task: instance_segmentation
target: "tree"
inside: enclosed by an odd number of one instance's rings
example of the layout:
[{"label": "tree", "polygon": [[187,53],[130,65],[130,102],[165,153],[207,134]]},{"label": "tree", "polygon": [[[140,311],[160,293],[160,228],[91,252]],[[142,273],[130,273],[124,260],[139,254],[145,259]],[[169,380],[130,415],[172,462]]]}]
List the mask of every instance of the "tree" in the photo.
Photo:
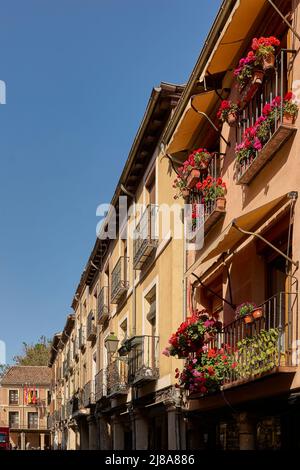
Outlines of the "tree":
[{"label": "tree", "polygon": [[36,344],[28,344],[25,342],[23,342],[23,353],[14,357],[13,359],[16,365],[27,366],[47,366],[49,361],[49,357],[51,346],[51,340],[47,339],[45,336],[41,336]]},{"label": "tree", "polygon": [[1,379],[6,373],[10,367],[8,364],[0,364],[0,381]]}]

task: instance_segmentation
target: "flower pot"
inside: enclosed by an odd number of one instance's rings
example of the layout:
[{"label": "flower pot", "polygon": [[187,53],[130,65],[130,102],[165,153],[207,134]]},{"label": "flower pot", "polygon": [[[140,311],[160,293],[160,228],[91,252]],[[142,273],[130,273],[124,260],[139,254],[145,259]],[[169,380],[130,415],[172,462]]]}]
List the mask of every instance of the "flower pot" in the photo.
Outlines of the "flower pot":
[{"label": "flower pot", "polygon": [[229,125],[230,126],[234,126],[236,124],[237,118],[237,114],[234,112],[232,112],[227,115],[227,122]]},{"label": "flower pot", "polygon": [[261,318],[263,314],[263,312],[261,308],[256,308],[258,309],[255,309],[252,313],[253,318],[256,319]]},{"label": "flower pot", "polygon": [[204,342],[207,343],[214,339],[214,335],[211,333],[205,332],[204,335]]},{"label": "flower pot", "polygon": [[216,209],[220,211],[225,211],[226,205],[226,198],[224,197],[220,197],[216,198]]},{"label": "flower pot", "polygon": [[252,315],[248,314],[243,317],[244,319],[245,324],[249,324],[253,322],[253,318]]},{"label": "flower pot", "polygon": [[262,85],[264,76],[264,72],[263,70],[255,69],[253,75],[252,80],[252,84]]},{"label": "flower pot", "polygon": [[273,53],[269,53],[269,54],[263,57],[263,70],[266,70],[274,68],[275,62],[275,55]]},{"label": "flower pot", "polygon": [[210,160],[208,159],[206,160],[202,160],[199,165],[200,166],[200,170],[203,171],[207,170],[208,166],[210,162]]},{"label": "flower pot", "polygon": [[185,188],[181,190],[182,196],[184,199],[188,198],[190,193],[189,189]]},{"label": "flower pot", "polygon": [[286,125],[293,125],[295,121],[295,115],[288,113],[284,113],[283,116],[283,124]]},{"label": "flower pot", "polygon": [[187,179],[187,186],[189,189],[193,189],[199,180],[200,176],[200,170],[196,169],[192,169]]}]

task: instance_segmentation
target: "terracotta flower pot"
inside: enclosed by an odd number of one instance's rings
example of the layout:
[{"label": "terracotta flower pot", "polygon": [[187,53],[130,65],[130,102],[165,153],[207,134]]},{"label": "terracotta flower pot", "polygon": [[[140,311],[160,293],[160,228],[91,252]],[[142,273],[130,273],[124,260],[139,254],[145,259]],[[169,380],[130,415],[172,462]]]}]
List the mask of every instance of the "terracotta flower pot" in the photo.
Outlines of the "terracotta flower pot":
[{"label": "terracotta flower pot", "polygon": [[200,169],[201,171],[205,171],[207,169],[210,162],[210,160],[206,159],[208,160],[201,160],[200,165]]},{"label": "terracotta flower pot", "polygon": [[196,169],[192,169],[187,179],[187,186],[189,189],[193,189],[199,180],[200,176],[200,170]]},{"label": "terracotta flower pot", "polygon": [[185,188],[181,190],[182,196],[184,199],[188,198],[190,193],[189,189]]},{"label": "terracotta flower pot", "polygon": [[216,198],[216,209],[220,211],[225,211],[226,205],[226,198],[224,197],[220,197]]},{"label": "terracotta flower pot", "polygon": [[274,68],[275,62],[275,55],[272,53],[269,54],[263,57],[263,70],[266,70]]},{"label": "terracotta flower pot", "polygon": [[293,125],[295,121],[295,115],[288,113],[284,113],[283,116],[283,124],[286,125]]},{"label": "terracotta flower pot", "polygon": [[207,343],[214,339],[214,335],[210,333],[206,332],[204,334],[204,339],[205,343]]},{"label": "terracotta flower pot", "polygon": [[234,112],[232,112],[227,115],[227,122],[229,125],[230,126],[234,126],[236,124],[237,118],[237,114]]},{"label": "terracotta flower pot", "polygon": [[244,319],[245,324],[248,324],[253,322],[253,318],[252,315],[248,314],[243,317]]},{"label": "terracotta flower pot", "polygon": [[252,313],[253,318],[256,319],[261,318],[263,314],[263,312],[261,308],[256,308],[258,309],[255,309]]},{"label": "terracotta flower pot", "polygon": [[253,75],[252,80],[252,84],[257,84],[259,85],[263,83],[264,73],[264,71],[263,70],[255,69]]}]

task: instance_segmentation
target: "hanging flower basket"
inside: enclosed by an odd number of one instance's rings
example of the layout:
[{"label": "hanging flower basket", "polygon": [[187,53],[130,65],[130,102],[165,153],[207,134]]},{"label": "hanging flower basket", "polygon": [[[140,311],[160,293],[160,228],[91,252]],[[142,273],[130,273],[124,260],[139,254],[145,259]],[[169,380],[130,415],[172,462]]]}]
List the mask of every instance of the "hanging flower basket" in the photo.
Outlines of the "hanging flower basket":
[{"label": "hanging flower basket", "polygon": [[280,45],[280,41],[274,36],[268,37],[260,37],[259,39],[255,38],[252,40],[252,44],[251,46],[257,60],[262,66],[264,71],[274,68],[275,64],[275,52],[276,48]]},{"label": "hanging flower basket", "polygon": [[257,319],[262,317],[263,315],[263,313],[262,308],[255,308],[257,309],[253,310],[252,315],[254,319]]},{"label": "hanging flower basket", "polygon": [[217,197],[216,200],[216,209],[220,211],[225,211],[226,205],[226,198],[224,197]]}]

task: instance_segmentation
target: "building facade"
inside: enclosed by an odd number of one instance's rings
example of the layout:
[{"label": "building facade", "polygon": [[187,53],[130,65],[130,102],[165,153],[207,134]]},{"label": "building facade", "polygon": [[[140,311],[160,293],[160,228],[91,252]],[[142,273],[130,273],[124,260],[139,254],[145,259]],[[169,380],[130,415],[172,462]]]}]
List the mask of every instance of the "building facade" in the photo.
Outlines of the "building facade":
[{"label": "building facade", "polygon": [[[298,170],[299,118],[288,120],[282,109],[288,92],[294,92],[293,103],[297,105],[300,69],[298,53],[299,39],[299,1],[224,0],[187,84],[183,87],[162,83],[152,94],[114,195],[112,205],[120,215],[114,225],[114,210],[109,212],[81,278],[73,300],[72,328],[68,320],[63,333],[54,337],[51,361],[54,392],[51,411],[52,432],[58,447],[88,449],[273,449],[299,446],[298,416],[299,370],[298,364],[299,324],[298,314],[299,250],[299,201],[300,175]],[[184,360],[162,355],[172,333],[186,317],[203,310],[222,321],[222,329],[206,341],[205,347],[218,351],[226,346],[234,365],[233,371],[227,371],[218,389],[193,392],[176,387],[175,368],[184,368]],[[190,154],[198,148],[207,149],[211,158],[194,179],[188,176],[177,202],[182,219],[174,217],[166,230],[166,216],[161,207],[175,204],[173,182]],[[276,37],[274,64],[253,63],[246,71],[243,84],[238,84],[234,71],[253,45],[253,38]],[[190,240],[175,236],[175,229],[182,229],[189,216],[182,212],[184,201],[197,211],[192,216],[193,238],[201,232],[200,245],[191,247]],[[237,313],[244,302],[255,304],[261,316],[247,324]],[[233,121],[220,121],[219,109],[223,100],[236,104]],[[214,192],[210,197],[202,184],[226,184],[226,194]],[[122,216],[123,199],[124,195],[130,211],[126,217]],[[66,359],[71,350],[71,363]]]},{"label": "building facade", "polygon": [[0,426],[9,427],[10,431],[10,439],[11,447],[21,450],[34,449],[38,449],[42,450],[50,448],[50,433],[47,426],[47,418],[49,410],[50,398],[50,371],[48,367],[38,366],[12,366],[1,379],[0,384]]},{"label": "building facade", "polygon": [[[184,301],[182,288],[183,264],[182,236],[177,239],[173,237],[173,219],[164,225],[157,207],[163,204],[169,206],[174,203],[173,196],[168,189],[174,178],[169,161],[161,152],[160,137],[181,95],[183,87],[164,83],[153,90],[144,117],[136,136],[112,201],[118,218],[116,225],[116,236],[103,236],[113,218],[113,210],[108,215],[81,279],[73,300],[74,323],[70,329],[68,321],[63,333],[54,337],[50,364],[54,383],[51,410],[53,447],[71,449],[118,449],[177,448],[182,424],[178,419],[178,392],[174,387],[173,373],[177,359],[171,360],[161,354],[168,337],[170,326],[183,319]],[[122,217],[123,204],[127,205],[126,215]],[[72,363],[66,358],[71,354]]]},{"label": "building facade", "polygon": [[[300,177],[298,161],[299,135],[299,116],[294,120],[288,119],[283,107],[289,92],[293,93],[292,100],[299,108],[299,1],[234,1],[224,1],[174,114],[162,139],[167,153],[183,162],[193,150],[200,147],[208,149],[213,155],[209,168],[199,179],[202,185],[206,177],[221,178],[226,185],[226,206],[218,207],[217,195],[204,205],[204,245],[187,253],[185,276],[190,312],[205,310],[211,314],[218,315],[224,326],[208,345],[217,352],[225,347],[230,351],[234,360],[233,370],[228,372],[219,390],[212,393],[189,393],[186,408],[187,430],[187,447],[191,449],[270,449],[299,447],[299,348],[298,286],[299,282],[299,200]],[[277,38],[273,64],[255,63],[244,83],[237,82],[240,69],[233,73],[242,57],[249,57],[249,51],[256,52],[256,43],[253,38]],[[233,122],[220,122],[218,113],[222,99],[238,105]],[[240,305],[248,301],[259,307],[259,318],[250,317],[249,324],[238,313]],[[205,189],[189,188],[189,202],[193,203],[206,195]],[[256,139],[256,148],[251,150],[251,139]],[[264,136],[262,122],[268,126]]]}]

